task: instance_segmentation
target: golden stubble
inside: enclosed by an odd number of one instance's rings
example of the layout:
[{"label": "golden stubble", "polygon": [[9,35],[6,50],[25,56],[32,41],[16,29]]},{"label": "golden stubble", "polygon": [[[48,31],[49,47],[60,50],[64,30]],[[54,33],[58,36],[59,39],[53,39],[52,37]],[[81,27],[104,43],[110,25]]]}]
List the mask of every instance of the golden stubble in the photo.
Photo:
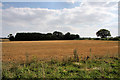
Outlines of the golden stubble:
[{"label": "golden stubble", "polygon": [[91,54],[99,56],[103,56],[107,54],[112,55],[116,55],[118,52],[118,41],[103,41],[97,40],[99,41],[95,40],[58,40],[60,41],[55,40],[53,41],[13,41],[1,42],[2,44],[2,59],[3,63],[5,61],[10,61],[12,60],[20,62],[25,62],[26,58],[26,56],[27,54],[30,61],[35,55],[38,59],[43,60],[50,60],[51,58],[55,58],[59,60],[63,59],[65,57],[73,56],[73,52],[75,48],[76,49],[78,54],[78,55],[83,57],[84,56],[90,55],[90,48],[91,50]]}]

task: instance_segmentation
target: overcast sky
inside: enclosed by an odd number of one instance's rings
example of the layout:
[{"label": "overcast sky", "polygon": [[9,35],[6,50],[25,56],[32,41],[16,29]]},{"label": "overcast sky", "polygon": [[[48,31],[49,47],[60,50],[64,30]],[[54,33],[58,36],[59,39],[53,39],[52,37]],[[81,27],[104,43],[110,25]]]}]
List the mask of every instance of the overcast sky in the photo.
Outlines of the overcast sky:
[{"label": "overcast sky", "polygon": [[0,6],[2,6],[2,36],[6,37],[7,35],[11,33],[15,35],[15,33],[20,32],[37,32],[44,33],[56,31],[60,31],[64,33],[68,32],[78,34],[82,37],[96,37],[96,33],[98,30],[103,28],[111,31],[111,35],[113,36],[117,36],[118,34],[118,2],[3,2]]}]

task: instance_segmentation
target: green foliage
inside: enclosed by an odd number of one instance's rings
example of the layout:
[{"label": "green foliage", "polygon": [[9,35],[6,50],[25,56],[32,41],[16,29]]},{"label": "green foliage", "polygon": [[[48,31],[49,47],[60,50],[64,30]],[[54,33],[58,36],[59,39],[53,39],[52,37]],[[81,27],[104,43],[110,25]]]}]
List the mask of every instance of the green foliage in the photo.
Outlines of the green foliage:
[{"label": "green foliage", "polygon": [[70,40],[79,39],[79,35],[77,33],[76,35],[74,34],[66,33],[65,36],[62,32],[56,31],[52,32],[54,33],[49,33],[45,34],[41,33],[16,33],[15,38],[14,40],[17,41],[30,41],[43,40]]},{"label": "green foliage", "polygon": [[111,36],[110,31],[105,29],[101,29],[97,32],[96,33],[97,37],[101,36],[99,37],[103,38],[107,38],[107,36]]},{"label": "green foliage", "polygon": [[74,39],[77,40],[102,40],[115,41],[120,41],[120,37],[112,37],[108,38],[84,38]]},{"label": "green foliage", "polygon": [[[22,65],[18,63],[12,63],[6,65],[4,62],[3,65],[4,66],[6,66],[5,68],[3,67],[2,75],[3,79],[7,78],[28,79],[34,78],[32,79],[39,78],[71,78],[120,78],[120,74],[119,70],[120,66],[120,61],[119,63],[120,58],[118,57],[110,57],[107,55],[104,57],[99,58],[95,57],[94,58],[95,59],[88,59],[82,60],[82,59],[78,61],[78,56],[76,48],[74,51],[74,56],[72,57],[65,58],[64,60],[60,62],[61,61],[57,61],[54,59],[50,59],[52,60],[47,62],[43,61],[36,61],[36,58],[32,61],[26,66],[26,63],[24,63],[25,65]],[[92,52],[91,48],[90,50],[90,54]],[[10,65],[14,65],[10,67],[8,67]],[[92,56],[93,57],[93,54],[91,54]]]},{"label": "green foliage", "polygon": [[11,34],[9,34],[8,37],[10,41],[14,41],[15,39],[13,35]]},{"label": "green foliage", "polygon": [[75,62],[79,62],[79,59],[76,48],[73,53],[74,53],[74,60]]},{"label": "green foliage", "polygon": [[113,40],[118,41],[120,41],[120,38],[119,37],[115,37],[114,39],[113,37]]}]

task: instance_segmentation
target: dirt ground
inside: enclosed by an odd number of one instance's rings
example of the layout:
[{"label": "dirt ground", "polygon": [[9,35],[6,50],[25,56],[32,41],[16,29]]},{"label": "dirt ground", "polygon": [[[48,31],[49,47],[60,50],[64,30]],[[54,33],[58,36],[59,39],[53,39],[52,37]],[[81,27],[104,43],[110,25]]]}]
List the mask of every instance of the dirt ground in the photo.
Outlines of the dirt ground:
[{"label": "dirt ground", "polygon": [[94,55],[104,56],[108,54],[111,56],[116,55],[118,52],[118,41],[103,41],[97,40],[99,41],[95,40],[62,40],[60,41],[16,41],[0,42],[1,44],[2,42],[2,58],[3,62],[5,61],[9,61],[14,60],[12,61],[24,62],[24,60],[25,62],[27,55],[29,60],[33,58],[33,56],[35,56],[39,59],[48,60],[52,58],[60,59],[60,60],[66,57],[73,56],[73,52],[76,48],[78,54],[80,57],[83,56],[90,55],[90,48],[91,50],[91,54]]}]

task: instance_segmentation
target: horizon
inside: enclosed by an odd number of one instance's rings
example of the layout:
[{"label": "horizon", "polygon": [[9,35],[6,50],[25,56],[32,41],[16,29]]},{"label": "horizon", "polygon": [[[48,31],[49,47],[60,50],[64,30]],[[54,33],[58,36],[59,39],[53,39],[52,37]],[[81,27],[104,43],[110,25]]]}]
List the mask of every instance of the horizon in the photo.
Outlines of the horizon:
[{"label": "horizon", "polygon": [[85,2],[87,3],[79,2],[72,3],[70,2],[37,2],[39,3],[33,2],[3,2],[2,4],[1,2],[2,10],[2,21],[3,25],[1,38],[2,37],[7,37],[8,34],[12,34],[14,35],[19,32],[24,32],[22,31],[31,32],[33,31],[38,32],[47,33],[55,31],[59,31],[64,33],[69,32],[74,34],[78,34],[81,37],[89,37],[87,36],[93,37],[97,37],[96,34],[97,31],[101,29],[106,29],[110,31],[113,38],[114,37],[118,36],[118,3],[116,2]]},{"label": "horizon", "polygon": [[[15,33],[15,35],[11,34],[15,37],[17,33],[37,33],[46,34],[48,33],[40,32],[19,32]],[[97,37],[85,36],[86,37],[82,36],[82,37],[78,34],[74,34],[74,35],[79,35],[80,38],[101,38],[99,35],[99,37],[95,36]],[[4,37],[0,37],[0,39],[5,38],[10,38],[7,36],[2,36]],[[53,34],[53,32],[56,32],[54,31],[52,32],[47,32]],[[68,33],[67,31],[66,33],[60,32],[63,33],[64,36],[67,32]],[[109,36],[107,36],[112,38],[113,36]],[[116,37],[120,36],[118,35],[119,36],[114,36],[115,38]],[[72,34],[74,33],[69,32],[71,34]],[[59,32],[61,31],[56,31]],[[8,33],[8,35],[9,35],[9,34]]]}]

